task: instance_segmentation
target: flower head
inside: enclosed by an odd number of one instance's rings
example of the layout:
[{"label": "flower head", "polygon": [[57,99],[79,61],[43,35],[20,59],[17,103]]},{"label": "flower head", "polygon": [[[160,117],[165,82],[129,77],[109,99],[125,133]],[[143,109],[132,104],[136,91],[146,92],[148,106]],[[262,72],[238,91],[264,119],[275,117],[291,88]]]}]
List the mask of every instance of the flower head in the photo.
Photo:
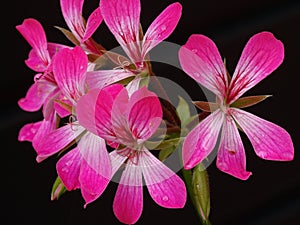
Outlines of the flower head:
[{"label": "flower head", "polygon": [[177,2],[170,5],[156,18],[148,28],[145,34],[142,34],[140,22],[140,15],[141,11],[140,0],[127,0],[123,1],[113,0],[100,0],[100,7],[104,21],[110,30],[124,50],[130,59],[131,62],[135,64],[137,68],[143,68],[144,66],[143,62],[149,51],[169,36],[174,30],[181,16],[182,6]]},{"label": "flower head", "polygon": [[[171,170],[153,155],[146,147],[144,143],[155,133],[162,120],[162,111],[160,103],[157,96],[144,87],[138,90],[129,96],[127,90],[121,85],[115,84],[100,90],[92,90],[80,99],[77,106],[77,114],[79,122],[90,131],[98,135],[110,143],[114,143],[117,148],[110,153],[112,165],[112,176],[125,162],[125,169],[122,174],[121,178],[114,201],[113,207],[116,217],[122,222],[128,224],[132,224],[136,222],[141,215],[143,206],[143,185],[142,178],[144,177],[148,190],[153,200],[161,206],[168,208],[180,208],[184,206],[186,199],[186,191],[184,182]],[[86,105],[93,106],[94,111],[86,111]]]},{"label": "flower head", "polygon": [[204,159],[211,153],[215,146],[221,130],[221,137],[217,157],[217,167],[221,170],[241,179],[246,179],[250,176],[251,172],[246,171],[246,158],[244,149],[241,138],[238,131],[239,126],[250,140],[257,155],[263,159],[284,161],[293,159],[294,151],[293,144],[290,136],[287,131],[275,124],[258,117],[241,109],[236,108],[234,104],[245,92],[254,86],[270,74],[282,63],[284,56],[284,47],[282,43],[274,37],[272,33],[268,32],[262,32],[253,36],[246,45],[242,53],[232,78],[230,80],[219,52],[215,44],[208,37],[201,35],[192,35],[184,46],[180,49],[179,56],[183,70],[190,76],[202,85],[214,93],[218,99],[218,106],[213,113],[198,124],[187,136],[183,145],[183,155],[184,165],[186,169],[192,168]]}]

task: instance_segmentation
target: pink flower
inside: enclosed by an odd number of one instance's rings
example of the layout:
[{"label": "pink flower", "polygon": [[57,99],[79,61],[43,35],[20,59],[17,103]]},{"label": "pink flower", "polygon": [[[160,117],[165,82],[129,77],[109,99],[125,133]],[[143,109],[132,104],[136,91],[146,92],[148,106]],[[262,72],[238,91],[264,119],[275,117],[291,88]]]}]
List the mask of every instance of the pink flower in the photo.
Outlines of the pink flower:
[{"label": "pink flower", "polygon": [[140,22],[140,15],[141,11],[140,0],[124,0],[120,1],[116,0],[100,0],[100,7],[104,21],[116,39],[122,47],[132,63],[134,63],[137,68],[141,69],[145,66],[144,63],[145,58],[151,49],[167,38],[174,30],[181,16],[182,6],[177,2],[170,5],[154,20],[147,30],[143,37],[141,37]]},{"label": "pink flower", "polygon": [[[149,192],[152,198],[158,205],[168,208],[182,208],[186,200],[186,191],[184,182],[177,175],[154,156],[149,151],[144,144],[154,133],[162,121],[162,111],[160,103],[157,96],[144,87],[136,91],[129,97],[128,92],[122,85],[115,84],[100,90],[92,90],[80,99],[77,105],[77,114],[79,123],[95,134],[103,138],[109,143],[113,143],[118,147],[110,153],[112,168],[112,176],[125,162],[125,168],[122,174],[113,205],[113,209],[116,216],[120,221],[126,224],[133,224],[138,220],[141,215],[143,206],[143,183],[142,178],[144,178]],[[95,110],[86,110],[88,106]]]},{"label": "pink flower", "polygon": [[[84,20],[82,14],[84,0],[60,0],[61,10],[62,8],[62,13],[67,25],[78,43],[83,49],[89,53],[93,53],[95,54],[102,55],[101,50],[105,50],[101,46],[95,43],[91,38],[91,37],[102,22],[103,19],[101,15],[100,8],[98,7],[92,12],[87,21]],[[73,42],[76,40],[72,40]]]},{"label": "pink flower", "polygon": [[226,69],[216,46],[208,37],[201,35],[192,35],[184,46],[179,50],[179,57],[183,70],[190,76],[206,88],[212,91],[218,97],[219,106],[215,111],[196,126],[187,136],[183,145],[183,159],[185,168],[190,169],[199,163],[209,155],[216,145],[218,136],[221,130],[221,137],[217,157],[217,167],[222,171],[243,180],[247,179],[252,174],[246,170],[246,160],[245,153],[242,141],[238,131],[238,126],[244,131],[252,144],[256,154],[263,159],[285,161],[293,159],[294,153],[294,147],[290,136],[287,131],[277,125],[256,116],[243,110],[230,106],[248,90],[254,86],[270,74],[282,63],[284,56],[284,45],[269,32],[262,32],[255,35],[249,40],[244,49],[231,80],[228,79]]},{"label": "pink flower", "polygon": [[[45,136],[50,132],[55,129],[56,120],[56,116],[54,100],[59,94],[59,90],[58,88],[52,72],[52,59],[55,53],[68,46],[47,42],[46,35],[42,26],[37,20],[30,18],[29,19],[25,19],[21,25],[16,26],[16,28],[28,42],[32,48],[28,58],[25,62],[27,66],[38,73],[35,77],[35,83],[28,89],[26,96],[18,101],[19,106],[24,110],[32,112],[41,109],[43,106],[43,114],[45,118],[41,121],[34,123],[24,125],[19,132],[18,141],[31,141],[35,149],[40,139]],[[62,109],[58,113],[65,113]]]},{"label": "pink flower", "polygon": [[[36,150],[38,154],[37,161],[40,162],[57,153],[66,150],[70,150],[61,157],[57,163],[57,173],[68,191],[80,188],[83,198],[85,199],[86,205],[99,197],[105,189],[111,177],[111,164],[104,139],[87,131],[75,118],[75,120],[51,132],[44,138],[40,140]],[[80,97],[84,95],[87,90],[85,81],[88,65],[88,58],[84,51],[78,45],[73,49],[63,49],[57,54],[53,62],[53,73],[58,86],[63,96],[68,99],[71,105],[69,107],[73,109],[74,114],[73,117],[76,118],[76,105]],[[88,107],[84,110],[94,110],[92,107]],[[76,147],[69,149],[76,142]]]}]

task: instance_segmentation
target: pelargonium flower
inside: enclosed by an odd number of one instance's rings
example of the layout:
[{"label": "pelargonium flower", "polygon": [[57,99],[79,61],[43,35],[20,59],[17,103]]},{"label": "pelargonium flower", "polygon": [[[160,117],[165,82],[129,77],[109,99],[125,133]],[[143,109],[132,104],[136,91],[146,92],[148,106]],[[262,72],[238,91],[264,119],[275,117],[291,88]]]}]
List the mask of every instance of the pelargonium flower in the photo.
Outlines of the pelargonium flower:
[{"label": "pelargonium flower", "polygon": [[36,20],[32,18],[25,19],[21,25],[16,26],[16,28],[27,41],[32,48],[30,51],[28,59],[25,62],[27,66],[38,73],[35,76],[35,81],[28,90],[26,96],[18,101],[18,105],[24,110],[30,112],[37,111],[43,107],[43,113],[44,119],[41,121],[24,125],[19,132],[18,140],[23,141],[31,141],[34,147],[35,147],[41,138],[54,129],[55,129],[56,119],[56,111],[61,114],[65,114],[65,111],[54,103],[54,100],[59,97],[59,89],[54,78],[52,70],[52,59],[56,53],[67,46],[59,44],[47,42],[45,31],[40,23]]},{"label": "pelargonium flower", "polygon": [[[79,123],[93,133],[100,136],[109,143],[113,143],[117,148],[110,153],[112,168],[112,176],[125,162],[125,168],[122,174],[114,200],[113,209],[116,216],[120,221],[126,224],[133,224],[138,220],[141,215],[143,206],[143,183],[142,179],[144,179],[151,197],[158,205],[168,208],[182,208],[186,200],[186,193],[185,184],[176,173],[171,170],[159,160],[146,148],[145,143],[155,132],[159,126],[162,120],[162,109],[158,97],[144,87],[138,90],[129,96],[126,88],[119,84],[114,84],[99,90],[92,90],[82,97],[80,99],[77,105],[77,115]],[[94,110],[85,110],[89,107]]]},{"label": "pelargonium flower", "polygon": [[124,0],[120,1],[116,0],[100,0],[100,7],[104,21],[123,49],[130,59],[131,62],[135,64],[138,69],[143,68],[144,66],[143,62],[147,54],[153,48],[168,37],[174,30],[181,16],[181,12],[182,8],[181,4],[177,2],[170,5],[156,18],[148,28],[145,34],[141,37],[140,17],[141,9],[140,0]]},{"label": "pelargonium flower", "polygon": [[[85,199],[86,205],[99,197],[105,189],[111,177],[111,164],[104,139],[86,130],[76,119],[76,108],[79,98],[85,94],[88,90],[85,82],[88,66],[88,58],[85,52],[78,45],[73,49],[63,49],[57,54],[53,62],[53,73],[58,86],[63,95],[69,100],[70,105],[65,107],[72,109],[72,116],[75,120],[60,127],[51,132],[44,138],[40,140],[36,148],[37,154],[37,161],[41,162],[47,158],[57,153],[66,150],[70,150],[62,156],[57,163],[57,172],[65,187],[69,191],[80,188],[83,198]],[[93,110],[93,108],[88,107],[84,110]],[[75,143],[75,148],[69,149]]]},{"label": "pelargonium flower", "polygon": [[71,32],[71,34],[65,30],[60,28],[66,35],[71,41],[80,46],[88,53],[92,53],[98,55],[102,55],[104,48],[100,45],[95,42],[91,37],[103,21],[103,18],[101,14],[100,8],[98,7],[92,12],[87,21],[85,21],[82,15],[84,0],[60,0],[60,4],[63,16]]},{"label": "pelargonium flower", "polygon": [[216,95],[218,100],[218,105],[211,114],[197,125],[187,136],[183,144],[183,159],[185,168],[190,169],[199,163],[209,155],[215,147],[220,132],[221,130],[221,137],[217,155],[217,167],[222,171],[243,180],[248,178],[251,174],[251,172],[246,171],[246,159],[245,152],[241,138],[237,128],[240,127],[250,140],[256,154],[263,159],[285,161],[292,160],[294,155],[294,147],[289,133],[281,127],[243,110],[233,106],[243,94],[273,72],[282,62],[284,58],[284,47],[281,41],[277,40],[271,32],[261,32],[250,38],[243,51],[231,80],[227,77],[227,72],[219,52],[216,46],[212,40],[205,36],[196,34],[191,36],[183,47],[179,50],[179,57],[182,68],[187,74]]}]

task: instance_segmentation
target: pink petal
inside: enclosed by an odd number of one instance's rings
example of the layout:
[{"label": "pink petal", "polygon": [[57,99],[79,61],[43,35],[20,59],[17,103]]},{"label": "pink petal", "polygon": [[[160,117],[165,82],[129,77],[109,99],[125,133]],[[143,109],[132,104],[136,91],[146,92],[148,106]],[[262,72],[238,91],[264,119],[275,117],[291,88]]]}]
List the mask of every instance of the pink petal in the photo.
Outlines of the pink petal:
[{"label": "pink petal", "polygon": [[83,95],[85,91],[85,79],[88,62],[88,59],[84,51],[77,45],[73,50],[66,48],[57,53],[56,57],[54,58],[53,67],[54,76],[58,86],[66,97],[70,100],[76,102],[79,98],[79,97]]},{"label": "pink petal", "polygon": [[251,174],[251,172],[246,171],[246,159],[244,147],[239,133],[235,123],[231,116],[226,116],[226,119],[224,120],[221,137],[220,144],[218,151],[217,158],[217,167],[222,171],[240,179],[244,180],[248,179]]},{"label": "pink petal", "polygon": [[195,35],[191,35],[187,42],[184,46],[180,48],[179,53],[179,58],[181,66],[185,72],[195,80],[208,89],[214,93],[222,100],[226,95],[228,83],[226,69],[223,62],[217,47],[213,41],[207,37],[203,35],[193,34]]},{"label": "pink petal", "polygon": [[23,110],[31,112],[38,111],[44,103],[47,98],[52,91],[57,87],[51,83],[44,80],[39,80],[33,84],[28,90],[26,94],[25,98],[21,98],[18,102],[18,104]]},{"label": "pink petal", "polygon": [[150,153],[147,149],[146,151],[141,154],[139,164],[142,168],[144,178],[149,192],[153,200],[159,205],[163,207],[170,208],[183,208],[185,204],[186,200],[186,190],[185,185],[181,178],[178,176],[164,164]]},{"label": "pink petal", "polygon": [[80,98],[77,104],[76,111],[76,115],[80,125],[82,126],[89,131],[95,134],[97,134],[96,124],[95,119],[95,111],[97,99],[100,92],[100,90],[94,90],[90,91],[85,95]]},{"label": "pink petal", "polygon": [[141,62],[142,60],[141,54],[140,52],[141,50],[139,37],[140,21],[140,13],[141,9],[140,4],[140,0],[125,0],[121,1],[115,0],[100,0],[100,7],[104,21],[116,39],[123,48],[126,53],[130,58],[132,62]]},{"label": "pink petal", "polygon": [[269,160],[288,161],[293,160],[294,156],[294,149],[292,140],[288,132],[281,127],[275,124],[265,120],[245,111],[238,109],[232,109],[232,114],[237,122],[246,134],[252,144],[255,151],[258,156],[264,159]]},{"label": "pink petal", "polygon": [[[113,115],[112,113],[114,106],[118,106],[119,108],[122,104],[126,104],[127,100],[126,98],[122,98],[120,97],[120,93],[126,89],[123,86],[118,84],[115,84],[102,89],[98,96],[95,111],[95,116],[97,131],[98,135],[108,140],[113,141],[114,141],[115,135],[115,129],[120,125],[116,125],[116,121],[120,118],[120,114],[112,116]],[[120,104],[116,104],[116,99],[121,99]]]},{"label": "pink petal", "polygon": [[40,53],[35,49],[31,49],[29,53],[28,59],[25,60],[25,64],[31,69],[37,72],[43,73],[43,72],[47,71],[50,62],[46,61],[48,62],[43,61],[43,60],[38,54]]},{"label": "pink petal", "polygon": [[45,100],[43,106],[42,112],[45,119],[48,120],[50,119],[54,112],[56,112],[55,109],[54,105],[56,100],[58,99],[61,94],[61,92],[57,86],[55,88],[48,96]]},{"label": "pink petal", "polygon": [[131,131],[135,137],[139,139],[146,140],[152,136],[159,126],[162,120],[162,110],[160,102],[158,98],[154,93],[149,91],[146,87],[142,87],[142,88],[132,94],[129,101],[129,109],[128,120]]},{"label": "pink petal", "polygon": [[39,162],[43,161],[43,160],[52,155],[58,152],[72,143],[85,129],[83,127],[76,125],[68,124],[50,133],[44,138],[40,140],[40,143],[36,146],[36,150],[38,154],[37,159],[35,159]]},{"label": "pink petal", "polygon": [[128,158],[127,156],[123,156],[122,154],[119,154],[118,150],[115,150],[111,152],[110,151],[109,156],[111,161],[112,169],[112,176],[116,173],[121,166]]},{"label": "pink petal", "polygon": [[204,159],[211,153],[215,146],[217,141],[220,130],[224,120],[224,114],[221,110],[217,110],[198,124],[194,129],[189,132],[184,141],[183,146],[183,150],[182,154],[184,166],[185,169],[191,169],[199,163]]},{"label": "pink petal", "polygon": [[56,168],[58,175],[62,181],[64,185],[68,191],[74,190],[80,188],[79,177],[81,162],[81,155],[79,151],[78,147],[76,147],[68,152],[62,157],[59,160],[56,165]]},{"label": "pink petal", "polygon": [[95,9],[89,17],[87,21],[85,34],[84,35],[83,39],[81,41],[83,42],[90,38],[102,22],[103,18],[101,14],[100,7],[99,7]]},{"label": "pink petal", "polygon": [[[66,117],[71,115],[71,112],[65,108],[60,105],[59,103],[55,102],[54,101],[54,106],[53,106],[58,115],[62,118]],[[61,101],[64,102],[66,104],[70,105],[71,107],[72,103],[68,101]]]},{"label": "pink petal", "polygon": [[268,32],[262,32],[257,34],[250,38],[243,51],[233,76],[230,86],[230,90],[228,99],[228,103],[232,103],[248,90],[254,86],[270,74],[282,63],[284,56],[284,47],[281,41],[277,40],[272,33]]},{"label": "pink petal", "polygon": [[45,32],[42,26],[37,20],[30,18],[29,19],[25,19],[21,25],[16,26],[16,28],[22,35],[34,50],[35,51],[38,58],[47,66],[50,61],[50,59],[49,54],[47,50],[47,41]]},{"label": "pink petal", "polygon": [[161,42],[170,36],[170,35],[175,29],[178,23],[181,16],[182,11],[182,7],[180,3],[176,2],[168,6],[152,23],[147,30],[144,36],[143,41],[143,47],[142,51],[144,56],[154,47]]},{"label": "pink petal", "polygon": [[50,54],[51,59],[56,53],[65,48],[67,48],[71,49],[71,47],[61,44],[53,43],[48,42],[48,46],[47,44],[49,54]]},{"label": "pink petal", "polygon": [[87,72],[86,83],[87,81],[88,89],[91,90],[97,88],[97,89],[101,89],[107,86],[122,80],[130,77],[135,76],[133,73],[127,70],[123,70],[119,69],[121,70],[100,70]]},{"label": "pink petal", "polygon": [[33,139],[40,127],[42,123],[42,121],[38,121],[40,122],[31,123],[24,125],[20,130],[18,136],[18,140],[21,141],[27,141],[32,142]]},{"label": "pink petal", "polygon": [[81,40],[84,35],[85,31],[85,28],[82,17],[82,11],[84,0],[61,0],[60,3],[63,16],[67,25],[73,34],[77,39],[77,40]]},{"label": "pink petal", "polygon": [[48,119],[44,118],[32,141],[32,144],[36,152],[39,153],[38,147],[41,141],[46,138],[48,137],[48,135],[56,129],[57,121],[56,115],[54,111],[52,111],[52,112]]},{"label": "pink petal", "polygon": [[140,167],[134,164],[129,160],[123,173],[114,199],[113,207],[114,215],[118,218],[120,222],[127,224],[133,224],[137,222],[141,215],[143,207],[143,195],[142,172]]},{"label": "pink petal", "polygon": [[82,156],[82,163],[79,180],[80,180],[82,192],[84,198],[87,204],[93,201],[99,197],[103,192],[108,184],[111,178],[112,174],[112,169],[109,156],[107,151],[106,146],[105,140],[89,132],[82,137],[78,144],[78,147]]}]

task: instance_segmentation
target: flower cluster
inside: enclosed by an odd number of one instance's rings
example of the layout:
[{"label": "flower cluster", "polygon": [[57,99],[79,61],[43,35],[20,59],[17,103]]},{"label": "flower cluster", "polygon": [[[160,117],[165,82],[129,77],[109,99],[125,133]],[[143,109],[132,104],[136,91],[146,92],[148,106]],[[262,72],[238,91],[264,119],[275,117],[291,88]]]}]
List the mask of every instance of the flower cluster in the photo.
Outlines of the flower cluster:
[{"label": "flower cluster", "polygon": [[[70,46],[48,42],[42,25],[36,20],[32,18],[25,19],[22,24],[15,27],[32,47],[25,64],[37,73],[25,97],[20,99],[18,103],[23,110],[31,112],[42,110],[43,120],[24,125],[19,132],[19,141],[30,141],[37,154],[36,162],[40,162],[54,155],[60,156],[56,165],[58,177],[54,185],[53,200],[66,190],[80,189],[86,205],[98,199],[118,172],[122,171],[113,205],[115,215],[122,223],[133,224],[140,218],[143,206],[143,185],[145,184],[153,200],[159,205],[166,208],[183,208],[187,197],[186,185],[182,179],[159,158],[153,150],[170,151],[170,143],[174,144],[174,140],[178,140],[178,131],[170,129],[180,125],[168,119],[168,115],[178,118],[178,112],[169,107],[159,98],[158,94],[148,88],[147,78],[155,76],[152,71],[150,51],[160,43],[169,37],[176,27],[181,16],[182,6],[177,2],[170,5],[155,19],[144,33],[140,23],[141,6],[139,0],[101,0],[99,5],[85,21],[82,13],[84,0],[60,0],[62,14],[69,29],[57,28],[74,44]],[[195,34],[190,37],[185,45],[181,47],[178,54],[181,65],[185,73],[216,95],[216,102],[194,101],[195,105],[204,112],[209,112],[208,116],[191,128],[183,138],[182,149],[182,157],[184,169],[189,170],[200,164],[210,154],[217,144],[217,140],[220,134],[220,142],[218,146],[217,167],[222,171],[240,179],[247,179],[251,173],[246,170],[246,160],[244,148],[238,130],[244,132],[249,138],[257,155],[263,159],[274,160],[292,160],[294,152],[292,141],[289,135],[283,128],[240,109],[258,103],[268,96],[240,97],[247,91],[271,73],[282,63],[284,56],[284,45],[269,32],[262,32],[253,36],[246,45],[232,78],[228,73],[215,44],[206,36]],[[124,55],[106,49],[91,37],[102,23],[105,23],[124,51]]]}]

